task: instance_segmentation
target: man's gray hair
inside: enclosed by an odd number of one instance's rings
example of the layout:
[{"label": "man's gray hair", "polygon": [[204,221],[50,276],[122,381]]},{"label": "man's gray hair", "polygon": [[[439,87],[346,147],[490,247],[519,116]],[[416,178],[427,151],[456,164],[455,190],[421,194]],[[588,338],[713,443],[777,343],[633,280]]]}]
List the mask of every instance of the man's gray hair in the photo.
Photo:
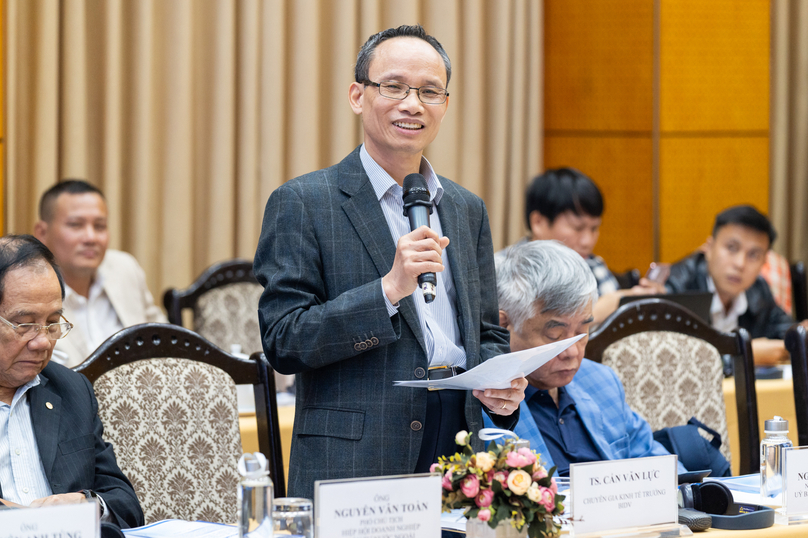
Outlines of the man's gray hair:
[{"label": "man's gray hair", "polygon": [[498,253],[495,258],[499,309],[506,313],[515,331],[519,332],[525,322],[537,314],[536,308],[541,307],[541,313],[550,312],[565,316],[574,314],[582,310],[590,301],[594,303],[598,298],[597,282],[587,263],[578,253],[556,241],[537,240],[513,245]]}]

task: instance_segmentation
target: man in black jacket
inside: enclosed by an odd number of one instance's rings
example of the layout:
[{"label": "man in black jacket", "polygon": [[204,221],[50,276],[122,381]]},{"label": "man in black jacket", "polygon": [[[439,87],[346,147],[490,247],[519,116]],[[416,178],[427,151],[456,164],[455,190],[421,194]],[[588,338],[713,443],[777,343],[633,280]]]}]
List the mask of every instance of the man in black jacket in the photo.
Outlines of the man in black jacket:
[{"label": "man in black jacket", "polygon": [[103,430],[97,411],[97,403],[91,384],[84,376],[50,361],[55,341],[68,334],[72,326],[62,315],[63,282],[53,256],[44,245],[32,236],[10,236],[0,238],[0,504],[34,507],[83,503],[93,499],[98,502],[102,522],[109,522],[124,528],[142,525],[144,521],[142,511],[132,485],[117,465],[112,446],[103,440]]},{"label": "man in black jacket", "polygon": [[714,293],[711,311],[711,324],[718,330],[728,332],[740,326],[751,334],[755,363],[761,365],[777,363],[788,358],[783,339],[786,331],[795,321],[777,305],[766,282],[759,274],[765,261],[767,252],[776,238],[776,232],[768,219],[751,205],[730,207],[717,215],[712,235],[701,250],[672,266],[671,273],[666,285],[669,292],[676,293],[686,291],[708,291]]}]

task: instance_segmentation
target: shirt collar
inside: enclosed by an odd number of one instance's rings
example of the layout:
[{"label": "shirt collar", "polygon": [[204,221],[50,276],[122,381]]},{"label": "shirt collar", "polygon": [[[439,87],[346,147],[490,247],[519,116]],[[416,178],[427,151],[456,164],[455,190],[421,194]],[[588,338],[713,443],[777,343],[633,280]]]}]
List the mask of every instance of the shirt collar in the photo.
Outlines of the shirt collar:
[{"label": "shirt collar", "polygon": [[[363,167],[369,178],[376,194],[377,200],[381,200],[384,195],[389,192],[392,196],[401,197],[403,190],[401,186],[370,156],[363,143],[360,149],[360,157]],[[430,200],[436,205],[439,203],[443,193],[443,188],[434,170],[426,157],[422,156],[419,173],[425,177],[430,194]]]},{"label": "shirt collar", "polygon": [[[13,410],[19,401],[24,397],[28,390],[40,384],[40,377],[38,373],[32,380],[17,389],[11,403],[10,408]],[[0,401],[0,405],[8,405],[1,402]]]},{"label": "shirt collar", "polygon": [[737,317],[742,315],[748,310],[748,303],[745,291],[742,291],[733,301],[728,311],[725,311],[723,304],[718,294],[713,280],[709,274],[707,276],[707,285],[708,289],[713,295],[710,312],[713,314],[718,314],[727,317]]},{"label": "shirt collar", "polygon": [[64,303],[76,303],[82,301],[88,301],[101,294],[103,290],[104,278],[100,271],[96,271],[94,278],[89,290],[88,296],[86,299],[73,290],[70,286],[65,283],[65,296]]},{"label": "shirt collar", "polygon": [[[566,390],[565,386],[558,387],[558,405],[559,409],[563,409],[566,405],[574,404],[574,402]],[[524,400],[527,402],[537,394],[541,393],[549,395],[547,390],[537,388],[529,383],[526,388]]]}]

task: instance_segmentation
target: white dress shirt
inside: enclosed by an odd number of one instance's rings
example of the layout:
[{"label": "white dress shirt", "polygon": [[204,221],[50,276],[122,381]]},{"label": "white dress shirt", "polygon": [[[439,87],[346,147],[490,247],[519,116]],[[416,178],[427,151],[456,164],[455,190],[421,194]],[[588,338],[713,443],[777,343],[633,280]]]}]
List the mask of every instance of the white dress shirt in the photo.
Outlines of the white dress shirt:
[{"label": "white dress shirt", "polygon": [[714,282],[708,274],[707,279],[708,290],[713,294],[710,312],[711,316],[711,323],[714,328],[721,332],[730,332],[738,328],[738,318],[746,312],[748,307],[748,303],[745,291],[740,293],[734,300],[729,309],[725,310],[724,306],[716,290]]},{"label": "white dress shirt", "polygon": [[10,405],[0,401],[0,486],[4,499],[27,507],[32,501],[52,494],[41,460],[32,424],[27,394],[28,389],[41,384],[38,374],[33,380],[18,388]]},{"label": "white dress shirt", "polygon": [[[65,284],[65,296],[64,303],[65,309],[71,312],[72,319],[68,319],[74,326],[73,331],[80,331],[88,345],[90,350],[94,350],[112,335],[124,328],[104,288],[104,278],[101,273],[97,272],[87,298],[79,294]],[[55,349],[52,358],[56,362],[67,365],[67,356],[58,349]]]},{"label": "white dress shirt", "polygon": [[[426,304],[420,287],[412,294],[426,346],[429,366],[457,366],[466,368],[466,355],[457,321],[456,295],[449,262],[445,249],[442,256],[444,271],[437,273],[437,284],[436,297],[432,303]],[[411,231],[408,218],[403,215],[403,189],[369,154],[363,144],[360,150],[360,158],[373,187],[388,225],[393,240],[396,245],[400,238]],[[443,189],[434,171],[426,158],[422,157],[420,172],[426,179],[433,207],[437,207],[443,194]],[[443,236],[438,212],[435,208],[430,216],[430,226],[439,236]],[[388,311],[391,316],[397,314],[397,307],[393,305],[383,292]]]}]

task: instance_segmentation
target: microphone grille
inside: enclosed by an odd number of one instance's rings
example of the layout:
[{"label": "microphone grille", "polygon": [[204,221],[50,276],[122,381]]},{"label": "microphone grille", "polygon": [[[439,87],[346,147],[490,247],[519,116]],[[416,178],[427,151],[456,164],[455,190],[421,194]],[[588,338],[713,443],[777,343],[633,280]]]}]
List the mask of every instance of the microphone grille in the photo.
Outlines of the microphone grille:
[{"label": "microphone grille", "polygon": [[424,201],[428,202],[430,194],[427,185],[426,181],[423,175],[416,173],[405,176],[403,184],[403,197],[405,201]]}]

